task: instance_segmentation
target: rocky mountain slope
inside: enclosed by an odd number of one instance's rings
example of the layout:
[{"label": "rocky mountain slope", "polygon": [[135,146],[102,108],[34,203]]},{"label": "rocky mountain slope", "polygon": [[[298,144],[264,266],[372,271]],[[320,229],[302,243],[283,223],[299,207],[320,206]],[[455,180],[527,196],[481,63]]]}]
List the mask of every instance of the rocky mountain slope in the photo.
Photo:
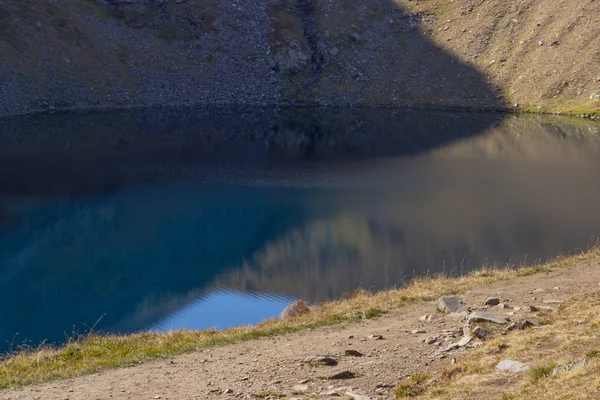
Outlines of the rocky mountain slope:
[{"label": "rocky mountain slope", "polygon": [[4,0],[0,7],[0,115],[65,108],[208,104],[279,104],[420,106],[450,108],[517,108],[529,110],[595,113],[600,109],[600,3],[593,0],[535,0],[513,1],[491,0],[360,0],[352,2],[325,0],[53,0],[37,1]]}]

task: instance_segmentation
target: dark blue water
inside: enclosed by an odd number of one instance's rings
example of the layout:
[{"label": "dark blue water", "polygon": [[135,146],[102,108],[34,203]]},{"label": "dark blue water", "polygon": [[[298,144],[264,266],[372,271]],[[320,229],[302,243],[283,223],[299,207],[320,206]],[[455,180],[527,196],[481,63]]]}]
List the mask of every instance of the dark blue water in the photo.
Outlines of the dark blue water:
[{"label": "dark blue water", "polygon": [[23,344],[59,343],[68,336],[93,329],[105,332],[219,328],[254,323],[279,314],[294,299],[316,302],[338,297],[358,287],[377,289],[397,286],[416,275],[440,272],[460,274],[484,264],[531,263],[587,247],[600,232],[600,125],[576,119],[406,112],[386,110],[189,110],[183,113],[173,112],[52,115],[1,121],[0,202],[0,346],[4,350]]}]

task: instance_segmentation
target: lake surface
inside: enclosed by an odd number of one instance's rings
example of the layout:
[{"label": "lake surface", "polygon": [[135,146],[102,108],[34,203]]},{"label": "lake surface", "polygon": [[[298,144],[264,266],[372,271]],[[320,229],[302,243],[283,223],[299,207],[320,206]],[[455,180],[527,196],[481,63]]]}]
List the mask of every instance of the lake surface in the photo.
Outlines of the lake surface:
[{"label": "lake surface", "polygon": [[103,332],[219,328],[254,323],[277,315],[296,298],[312,303],[335,298],[360,286],[374,290],[397,286],[417,275],[438,273],[461,274],[482,265],[529,264],[589,247],[600,233],[600,123],[565,118],[433,113],[369,109],[314,110],[306,109],[216,109],[175,111],[169,110],[46,115],[0,120],[0,352],[22,344],[59,343],[72,334],[87,332],[91,327]]}]

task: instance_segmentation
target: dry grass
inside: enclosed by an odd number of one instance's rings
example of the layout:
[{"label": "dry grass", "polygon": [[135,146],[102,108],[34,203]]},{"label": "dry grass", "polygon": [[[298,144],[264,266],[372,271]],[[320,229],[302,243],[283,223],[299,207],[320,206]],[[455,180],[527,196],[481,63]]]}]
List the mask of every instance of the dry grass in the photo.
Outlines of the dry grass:
[{"label": "dry grass", "polygon": [[[219,331],[214,330],[196,331],[183,330],[166,333],[144,333],[125,336],[90,336],[72,342],[61,348],[44,348],[13,354],[0,363],[0,388],[11,387],[87,374],[104,369],[128,365],[150,359],[167,357],[211,347],[254,339],[267,336],[286,334],[304,329],[374,318],[384,312],[420,302],[433,300],[443,295],[459,294],[477,287],[516,277],[529,275],[554,269],[573,267],[583,262],[600,256],[600,247],[579,255],[561,259],[549,264],[520,269],[483,269],[467,276],[458,278],[439,277],[418,278],[403,288],[373,294],[363,291],[357,292],[348,298],[311,307],[310,311],[290,318],[272,319],[251,327],[242,327]],[[537,331],[536,335],[546,335],[545,331]]]},{"label": "dry grass", "polygon": [[[543,317],[549,324],[537,329],[513,332],[505,336],[498,336],[457,363],[440,372],[425,389],[415,396],[397,395],[400,399],[413,398],[426,400],[491,399],[515,400],[520,399],[534,400],[551,399],[587,399],[600,398],[600,338],[597,333],[600,310],[600,292],[577,297],[560,307],[558,311]],[[504,358],[529,363],[532,367],[528,373],[516,374],[495,370],[495,365]],[[584,369],[561,374],[552,378],[551,373],[555,366],[567,364],[586,358],[592,362]],[[403,388],[404,382],[398,385]]]}]

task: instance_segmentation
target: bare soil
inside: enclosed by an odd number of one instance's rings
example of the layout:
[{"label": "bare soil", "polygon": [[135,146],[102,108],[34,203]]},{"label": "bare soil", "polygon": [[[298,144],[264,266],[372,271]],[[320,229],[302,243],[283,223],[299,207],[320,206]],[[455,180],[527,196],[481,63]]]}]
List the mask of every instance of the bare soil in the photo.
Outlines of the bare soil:
[{"label": "bare soil", "polygon": [[[449,315],[436,314],[436,302],[429,302],[403,308],[362,324],[348,324],[322,328],[215,348],[169,359],[148,362],[133,366],[69,380],[19,388],[0,392],[0,399],[207,399],[272,397],[324,399],[345,397],[364,399],[394,398],[394,385],[405,377],[420,373],[434,373],[465,356],[471,349],[463,348],[446,353],[444,357],[436,356],[439,346],[422,343],[423,339],[434,336],[447,329],[462,329],[464,322]],[[491,308],[491,312],[517,320],[525,318],[537,322],[536,314],[524,310],[529,305],[560,307],[559,301],[565,301],[573,296],[598,292],[600,281],[600,260],[594,260],[575,267],[519,278],[480,288],[460,296],[471,309],[483,308],[483,301],[490,296],[497,296],[512,307],[508,309]],[[328,355],[339,361],[337,366],[320,366],[301,363],[298,358],[315,355]],[[355,378],[339,380],[325,378],[346,370],[355,374]],[[433,313],[440,317],[431,322],[420,321],[421,316]],[[355,350],[365,355],[361,357],[344,355],[346,350]],[[382,335],[383,340],[369,339],[370,335]],[[413,334],[413,329],[426,332]]]}]

